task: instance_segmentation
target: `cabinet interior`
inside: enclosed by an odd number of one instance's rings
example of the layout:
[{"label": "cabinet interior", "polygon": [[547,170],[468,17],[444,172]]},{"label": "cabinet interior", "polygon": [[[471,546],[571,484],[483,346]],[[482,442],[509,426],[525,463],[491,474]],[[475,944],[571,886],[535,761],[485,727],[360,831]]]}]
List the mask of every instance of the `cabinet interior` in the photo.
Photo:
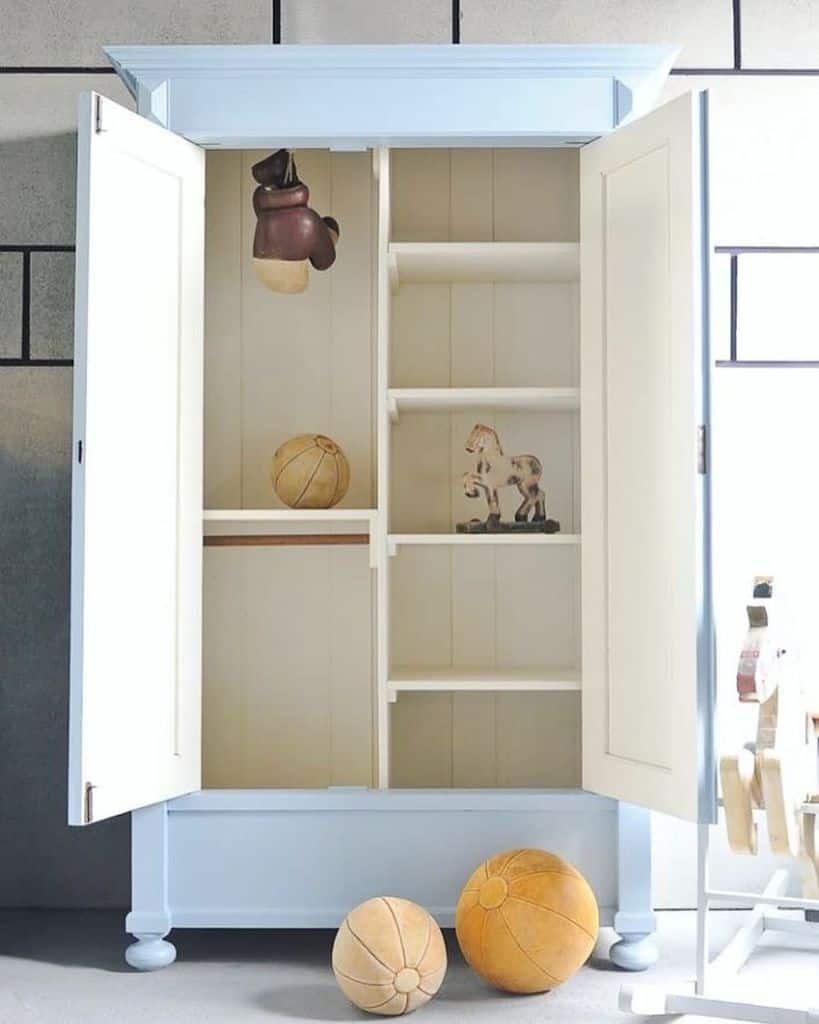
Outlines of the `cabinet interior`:
[{"label": "cabinet interior", "polygon": [[[375,176],[372,152],[297,151],[297,165],[318,213],[336,216],[342,231],[336,264],[328,273],[311,272],[309,289],[301,295],[273,295],[254,278],[251,165],[267,151],[212,151],[207,154],[205,364],[205,508],[238,512],[284,509],[270,483],[271,454],[285,440],[300,433],[325,433],[342,445],[351,466],[350,489],[328,521],[310,526],[245,517],[227,530],[206,522],[205,533],[357,533],[370,528],[344,521],[345,510],[375,510],[374,531],[388,551],[373,570],[367,544],[204,547],[203,785],[207,788],[374,786],[385,782],[378,763],[386,764],[395,787],[572,787],[580,784],[580,527],[578,281],[560,262],[578,263],[578,150],[550,149],[392,150],[388,182]],[[476,461],[463,447],[476,422],[495,428],[507,453],[535,454],[542,462],[548,514],[562,525],[558,536],[531,535],[522,543],[486,543],[486,538],[450,538],[458,521],[486,515],[486,503],[464,497],[461,477]],[[380,250],[378,206],[390,212],[389,241],[404,250],[393,269],[387,337],[379,332],[376,299],[386,263]],[[511,517],[521,497],[510,487],[499,495],[505,518]],[[387,645],[386,678],[379,679],[379,644]],[[464,243],[459,250],[424,248],[425,243]],[[378,599],[377,573],[385,573],[383,602]],[[378,494],[379,457],[388,463]]]}]

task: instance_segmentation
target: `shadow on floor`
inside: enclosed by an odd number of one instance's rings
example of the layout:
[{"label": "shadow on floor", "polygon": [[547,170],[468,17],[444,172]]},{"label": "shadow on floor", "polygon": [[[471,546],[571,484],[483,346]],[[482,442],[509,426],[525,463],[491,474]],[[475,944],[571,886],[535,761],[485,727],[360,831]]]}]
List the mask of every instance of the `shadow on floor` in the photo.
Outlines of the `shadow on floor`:
[{"label": "shadow on floor", "polygon": [[373,1019],[371,1015],[355,1009],[329,980],[327,984],[286,985],[257,995],[253,1001],[256,1006],[274,1016],[289,1020],[301,1020],[325,1022],[352,1022],[368,1019]]},{"label": "shadow on floor", "polygon": [[[1,910],[0,915],[0,956],[31,960],[63,966],[77,966],[112,971],[132,971],[123,961],[124,948],[133,940],[124,930],[125,911],[63,910]],[[282,962],[296,966],[329,968],[335,929],[180,929],[171,933],[170,940],[177,946],[178,962],[228,962],[276,964]],[[447,934],[448,954],[451,962],[461,960],[454,934],[450,930]]]},{"label": "shadow on floor", "polygon": [[128,941],[123,929],[124,912],[103,911],[5,910],[0,913],[0,956],[31,960],[67,967],[82,967],[120,973],[132,970],[124,963],[123,954]]},{"label": "shadow on floor", "polygon": [[[114,972],[133,972],[123,960],[125,948],[134,940],[124,930],[125,911],[29,910],[2,910],[0,914],[0,955],[69,967],[75,966]],[[274,964],[280,962],[296,965],[329,967],[334,930],[232,929],[185,929],[173,932],[169,937],[177,947],[178,962],[230,962]]]},{"label": "shadow on floor", "polygon": [[[353,1021],[371,1018],[353,1010],[335,986],[330,969],[334,929],[181,929],[171,934],[181,964],[281,964],[291,968],[314,968],[326,973],[326,983],[285,986],[259,994],[256,1005],[278,1016],[306,1020]],[[123,960],[124,952],[131,939],[124,931],[124,911],[70,911],[0,910],[0,955],[67,967],[75,967],[114,973],[133,973]],[[437,997],[441,1002],[503,1000],[509,997],[488,986],[465,967],[453,930],[447,929],[445,933],[450,970],[446,989]],[[601,972],[616,970],[606,957],[613,935],[604,929],[588,967]]]}]

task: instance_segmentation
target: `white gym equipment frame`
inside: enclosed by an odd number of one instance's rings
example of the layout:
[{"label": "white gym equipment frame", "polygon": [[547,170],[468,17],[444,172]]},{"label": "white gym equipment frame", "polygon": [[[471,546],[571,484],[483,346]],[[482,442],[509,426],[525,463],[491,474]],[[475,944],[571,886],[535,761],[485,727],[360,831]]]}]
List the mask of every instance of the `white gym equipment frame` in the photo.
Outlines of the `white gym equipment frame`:
[{"label": "white gym equipment frame", "polygon": [[[817,1001],[812,1008],[799,1009],[775,1003],[746,1002],[736,997],[736,989],[731,990],[731,984],[739,985],[737,974],[750,958],[765,932],[777,932],[819,937],[819,923],[782,913],[782,909],[819,912],[819,900],[781,895],[787,886],[788,874],[785,868],[775,871],[762,894],[711,889],[709,879],[710,825],[701,823],[698,827],[697,918],[696,979],[693,993],[680,988],[664,988],[627,984],[621,987],[619,1005],[622,1010],[645,1016],[677,1015],[686,1014],[752,1022],[756,1024],[819,1024],[819,985],[817,989]],[[712,903],[754,903],[746,921],[720,953],[711,961],[709,954],[709,913]],[[819,814],[819,804],[807,803],[802,806],[803,814]]]}]

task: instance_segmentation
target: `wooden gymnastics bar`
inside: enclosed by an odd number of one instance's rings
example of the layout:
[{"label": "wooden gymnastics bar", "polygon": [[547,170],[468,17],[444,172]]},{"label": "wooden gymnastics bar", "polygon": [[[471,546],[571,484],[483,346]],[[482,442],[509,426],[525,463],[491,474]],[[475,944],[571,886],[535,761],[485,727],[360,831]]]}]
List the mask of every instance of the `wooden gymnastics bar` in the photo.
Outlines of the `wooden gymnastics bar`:
[{"label": "wooden gymnastics bar", "polygon": [[224,547],[233,546],[317,546],[366,545],[370,542],[369,534],[250,534],[246,535],[207,535],[202,538],[204,546]]}]

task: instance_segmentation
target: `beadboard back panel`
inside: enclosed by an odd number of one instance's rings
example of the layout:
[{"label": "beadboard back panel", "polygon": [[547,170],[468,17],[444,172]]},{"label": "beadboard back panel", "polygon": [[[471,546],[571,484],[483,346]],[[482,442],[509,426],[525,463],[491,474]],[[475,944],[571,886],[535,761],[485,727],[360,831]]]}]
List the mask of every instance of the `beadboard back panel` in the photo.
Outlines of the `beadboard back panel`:
[{"label": "beadboard back panel", "polygon": [[[391,563],[391,661],[393,668],[579,670],[579,556],[577,547],[463,548],[403,546]],[[403,283],[391,299],[391,387],[578,387],[578,283],[521,283]],[[391,709],[391,781],[394,786],[574,786],[580,781],[580,696],[575,692],[402,693]],[[578,242],[578,158],[576,150],[437,150],[392,151],[392,239],[409,242]],[[506,454],[534,454],[542,461],[548,516],[558,519],[565,534],[580,532],[579,421],[573,412],[402,412],[391,432],[390,530],[394,533],[450,533],[458,521],[486,515],[485,501],[465,498],[460,479],[475,463],[463,446],[475,422],[496,428]],[[521,499],[515,487],[500,492],[503,516],[510,519]]]},{"label": "beadboard back panel", "polygon": [[308,290],[300,295],[276,295],[260,285],[253,272],[252,245],[256,219],[252,207],[253,180],[249,169],[266,151],[208,152],[206,214],[205,505],[212,508],[283,508],[270,483],[270,462],[274,451],[284,440],[304,432],[326,433],[341,445],[351,465],[350,488],[340,505],[353,508],[373,506],[373,352],[372,179],[370,154],[304,150],[296,153],[299,175],[310,187],[310,203],[321,215],[332,214],[342,227],[338,258],[329,272],[311,270]]},{"label": "beadboard back panel", "polygon": [[[298,173],[311,189],[310,203],[322,214],[335,215],[342,228],[339,257],[330,272],[310,271],[309,288],[301,295],[276,295],[260,285],[253,272],[252,164],[267,154],[253,151],[210,152],[207,157],[206,244],[205,457],[205,506],[226,509],[284,508],[270,484],[270,466],[274,449],[294,434],[325,433],[342,445],[351,466],[350,490],[339,505],[365,509],[374,503],[372,232],[372,179],[369,153],[297,152]],[[206,548],[204,572],[203,784],[211,788],[317,787],[373,784],[372,579],[365,547]]]},{"label": "beadboard back panel", "polygon": [[323,788],[328,786],[371,785],[373,781],[371,578],[365,547],[238,547],[206,549],[204,566],[203,784],[205,788]]}]

